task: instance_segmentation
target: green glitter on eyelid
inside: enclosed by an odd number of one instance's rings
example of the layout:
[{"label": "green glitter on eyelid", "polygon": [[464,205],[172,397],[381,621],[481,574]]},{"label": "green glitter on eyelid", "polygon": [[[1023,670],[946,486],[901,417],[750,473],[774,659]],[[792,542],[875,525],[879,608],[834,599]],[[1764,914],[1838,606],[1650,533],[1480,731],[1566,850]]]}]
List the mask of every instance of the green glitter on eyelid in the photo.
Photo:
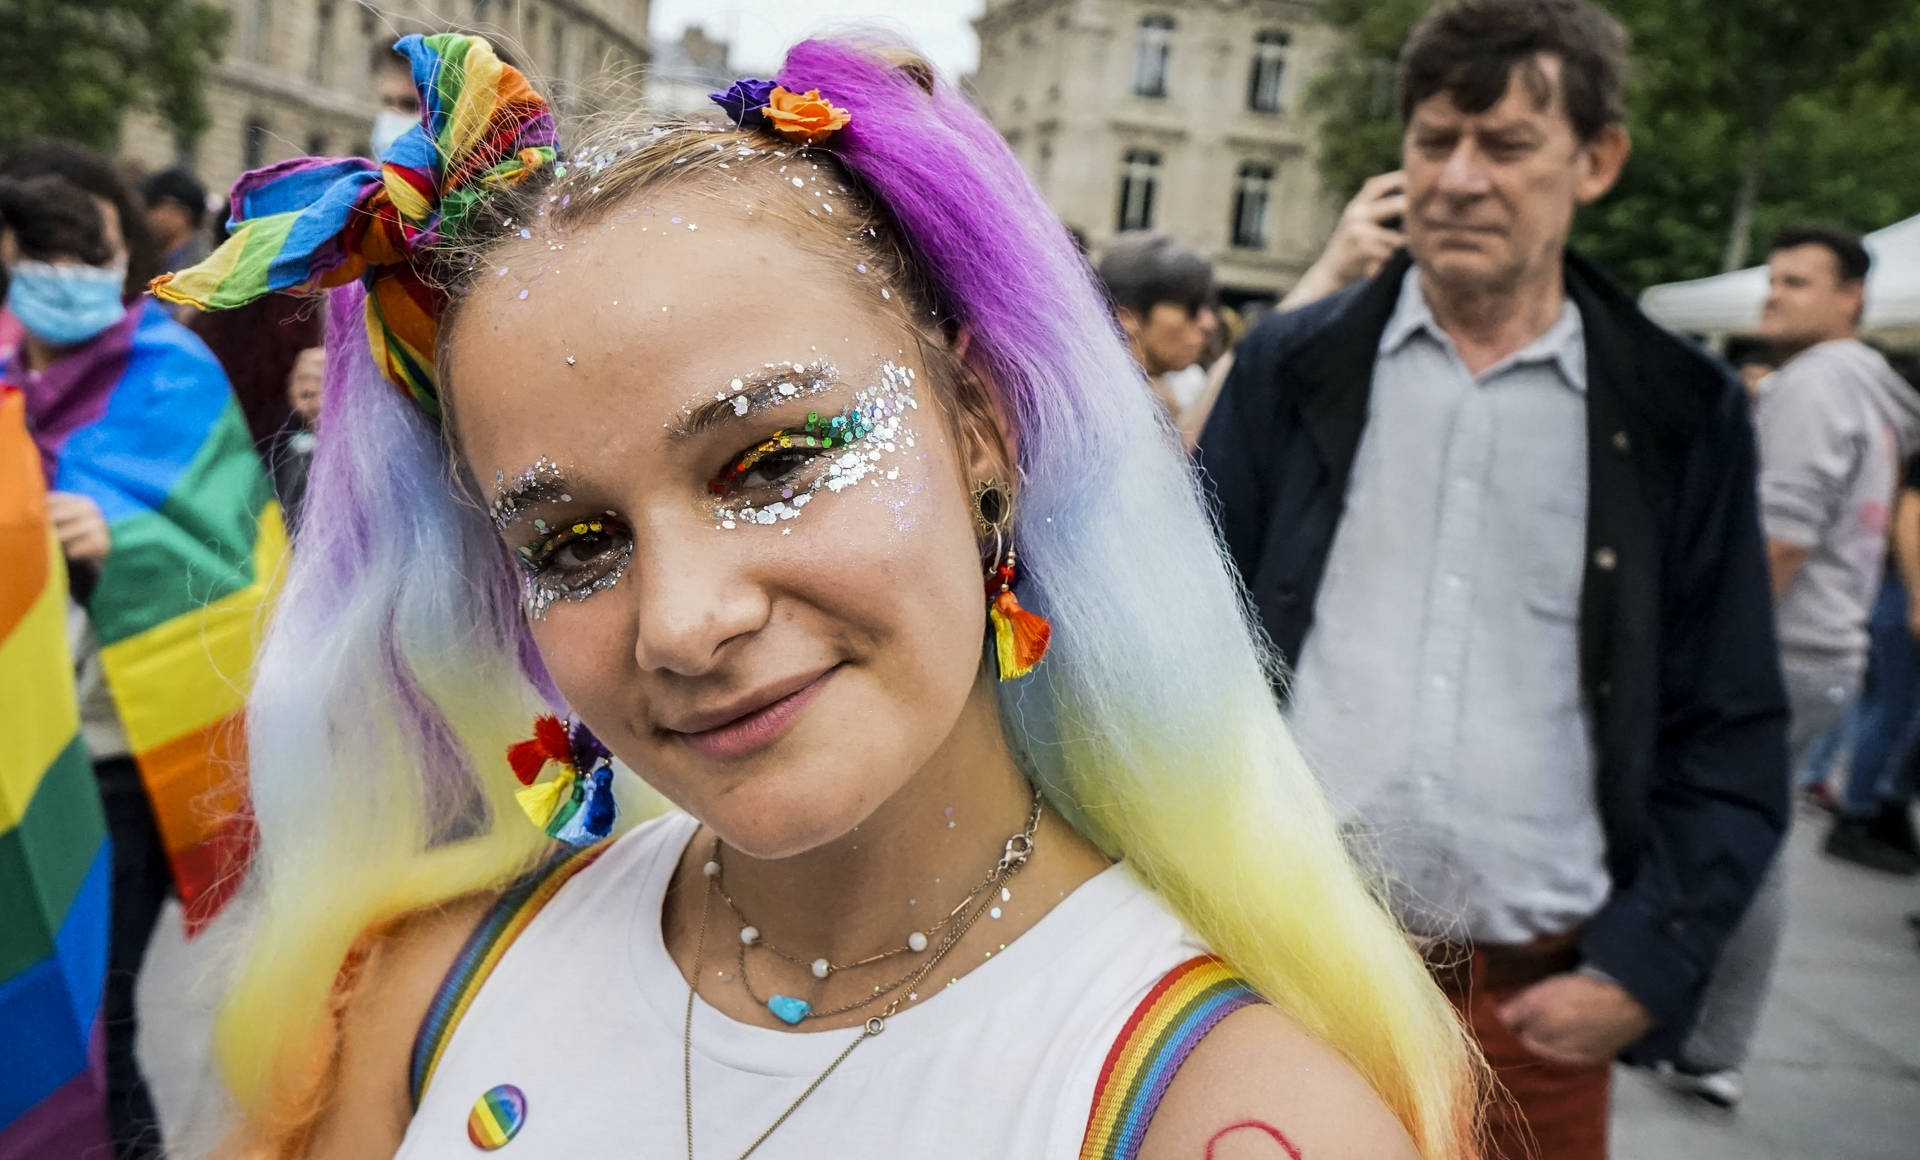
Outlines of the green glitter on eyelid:
[{"label": "green glitter on eyelid", "polygon": [[[804,446],[828,449],[847,446],[872,431],[860,410],[850,404],[838,415],[823,423],[818,411],[809,413],[803,427],[778,430],[727,468],[709,484],[709,491],[716,495],[724,494],[727,487],[772,452],[793,447],[796,439],[804,440]],[[832,433],[839,428],[838,444]]]}]

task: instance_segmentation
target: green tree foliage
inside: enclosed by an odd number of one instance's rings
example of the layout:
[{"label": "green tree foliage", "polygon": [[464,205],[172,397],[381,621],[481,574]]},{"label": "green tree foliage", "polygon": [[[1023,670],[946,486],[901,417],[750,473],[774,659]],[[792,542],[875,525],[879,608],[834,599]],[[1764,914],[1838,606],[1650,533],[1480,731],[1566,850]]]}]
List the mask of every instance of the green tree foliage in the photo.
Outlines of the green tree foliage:
[{"label": "green tree foliage", "polygon": [[[1635,290],[1656,282],[1707,275],[1740,263],[1786,220],[1817,220],[1868,231],[1920,211],[1920,99],[1910,78],[1920,76],[1920,5],[1907,0],[1602,0],[1634,34],[1634,72],[1629,102],[1634,154],[1617,189],[1578,218],[1573,241]],[[1398,98],[1381,98],[1381,82],[1427,0],[1328,0],[1322,11],[1347,34],[1355,53],[1317,82],[1314,98],[1326,114],[1321,157],[1329,188],[1351,192],[1366,176],[1398,165]]]},{"label": "green tree foliage", "polygon": [[122,118],[127,109],[144,106],[156,110],[172,127],[180,143],[191,143],[209,120],[203,97],[203,80],[225,37],[226,13],[204,0],[0,0],[0,149],[34,136],[58,136],[109,151],[115,146]]}]

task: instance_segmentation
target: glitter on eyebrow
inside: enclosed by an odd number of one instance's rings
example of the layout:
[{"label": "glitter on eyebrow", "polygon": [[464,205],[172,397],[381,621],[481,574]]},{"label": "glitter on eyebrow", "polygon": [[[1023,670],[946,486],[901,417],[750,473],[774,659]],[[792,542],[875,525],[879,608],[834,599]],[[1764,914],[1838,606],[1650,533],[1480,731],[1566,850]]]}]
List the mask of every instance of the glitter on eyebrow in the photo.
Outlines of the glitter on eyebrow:
[{"label": "glitter on eyebrow", "polygon": [[526,300],[529,295],[529,290],[524,288],[519,291],[517,296],[519,300]]},{"label": "glitter on eyebrow", "polygon": [[710,400],[703,400],[683,406],[680,419],[668,426],[674,439],[687,438],[706,430],[722,419],[744,417],[750,413],[828,390],[839,381],[839,372],[832,362],[818,358],[810,363],[793,362],[767,363],[750,375],[731,378],[725,390],[716,390]]},{"label": "glitter on eyebrow", "polygon": [[[544,455],[509,482],[502,472],[496,471],[496,495],[488,510],[496,529],[503,529],[519,519],[525,508],[566,494],[566,479],[556,463]],[[544,526],[541,521],[535,520],[536,529]]]}]

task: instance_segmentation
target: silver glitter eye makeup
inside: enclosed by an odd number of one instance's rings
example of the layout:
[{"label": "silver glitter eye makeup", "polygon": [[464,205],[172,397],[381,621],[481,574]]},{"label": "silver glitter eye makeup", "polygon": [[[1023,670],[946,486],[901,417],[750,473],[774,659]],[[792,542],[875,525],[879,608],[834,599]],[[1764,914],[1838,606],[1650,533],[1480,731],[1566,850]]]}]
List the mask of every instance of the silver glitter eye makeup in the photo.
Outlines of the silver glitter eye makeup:
[{"label": "silver glitter eye makeup", "polygon": [[632,536],[622,524],[604,517],[591,517],[574,520],[549,529],[540,521],[535,522],[544,534],[514,552],[522,573],[524,602],[531,617],[538,620],[556,600],[580,601],[616,585],[630,562],[633,550]]},{"label": "silver glitter eye makeup", "polygon": [[496,530],[501,530],[518,521],[526,508],[543,503],[571,501],[566,479],[555,462],[544,456],[509,481],[503,470],[495,472],[495,497],[488,510]]},{"label": "silver glitter eye makeup", "polygon": [[880,365],[880,382],[859,391],[839,414],[809,413],[803,425],[779,431],[730,462],[707,486],[718,501],[716,529],[731,530],[746,525],[771,525],[795,519],[822,490],[837,494],[865,481],[874,485],[899,478],[898,453],[915,445],[915,434],[906,421],[907,411],[917,410],[912,369],[887,360]]}]

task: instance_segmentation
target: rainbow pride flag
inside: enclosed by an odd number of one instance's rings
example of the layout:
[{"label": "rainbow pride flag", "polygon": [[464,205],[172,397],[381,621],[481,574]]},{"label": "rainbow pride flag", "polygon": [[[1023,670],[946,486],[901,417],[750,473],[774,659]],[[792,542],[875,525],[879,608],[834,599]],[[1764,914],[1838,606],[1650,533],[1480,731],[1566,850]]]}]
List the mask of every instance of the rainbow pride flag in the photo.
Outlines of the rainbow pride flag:
[{"label": "rainbow pride flag", "polygon": [[68,579],[47,519],[44,483],[27,429],[24,399],[18,389],[0,388],[0,570],[0,1160],[48,1160],[111,1152],[106,1123],[100,1011],[106,969],[111,855],[90,761],[81,740],[67,633]]},{"label": "rainbow pride flag", "polygon": [[99,505],[109,524],[113,547],[85,604],[98,640],[106,683],[148,790],[191,930],[210,918],[236,885],[253,837],[245,806],[243,703],[266,608],[277,582],[287,538],[265,473],[220,365],[200,341],[149,299],[84,348],[34,375],[0,366],[0,378],[24,387],[30,429],[49,489],[87,495]]}]

